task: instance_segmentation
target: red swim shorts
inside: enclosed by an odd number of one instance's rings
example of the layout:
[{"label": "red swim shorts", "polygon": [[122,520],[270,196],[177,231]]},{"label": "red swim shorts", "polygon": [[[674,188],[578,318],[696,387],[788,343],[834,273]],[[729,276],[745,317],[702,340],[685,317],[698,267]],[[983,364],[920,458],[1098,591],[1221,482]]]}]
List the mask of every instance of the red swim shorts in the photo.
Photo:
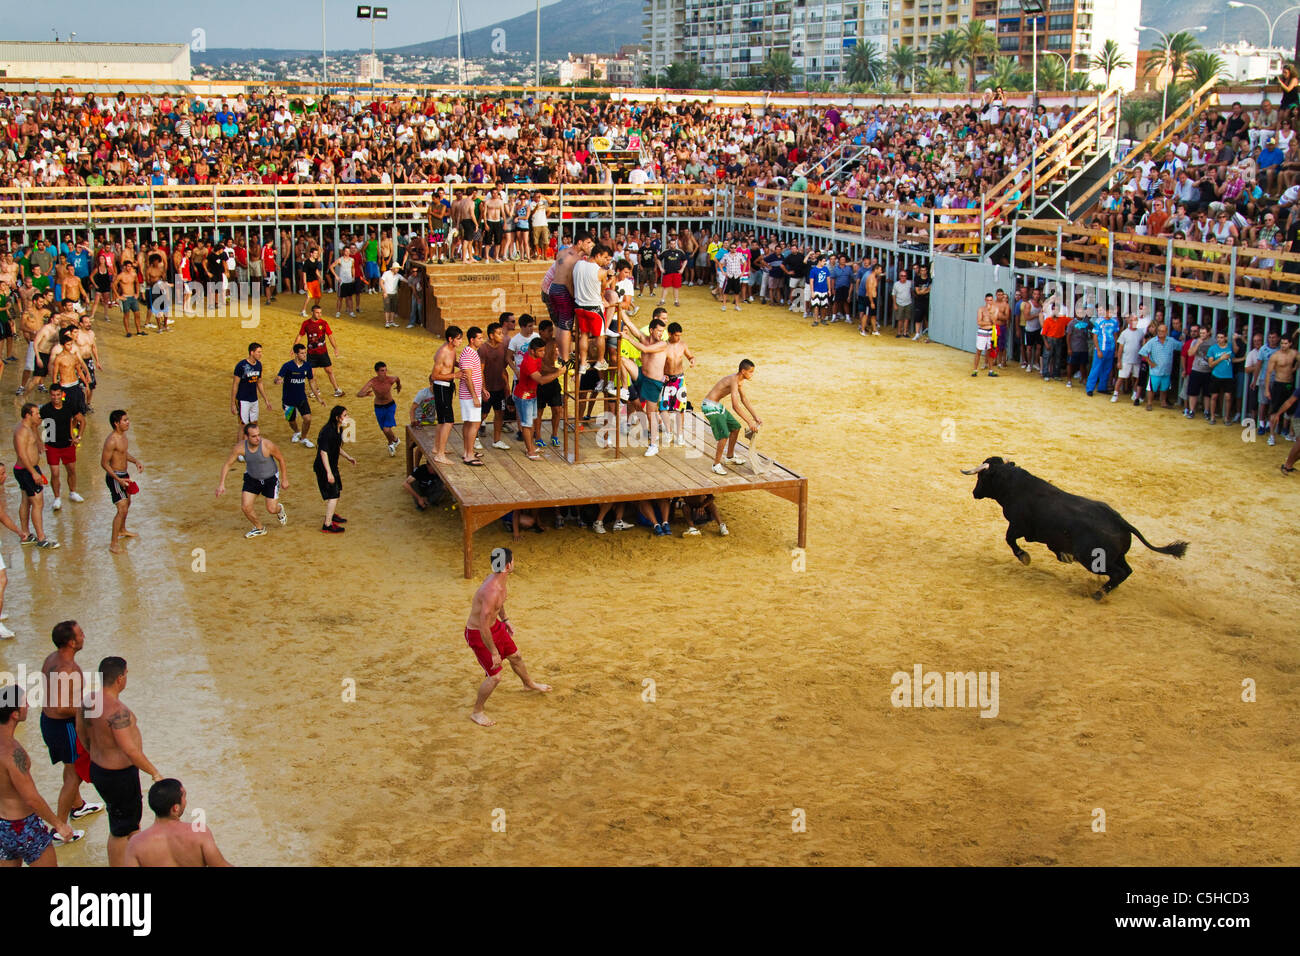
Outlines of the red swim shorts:
[{"label": "red swim shorts", "polygon": [[[473,651],[478,661],[488,675],[493,676],[502,670],[502,664],[492,665],[491,656],[482,639],[478,630],[466,627],[464,632],[467,644]],[[504,659],[517,652],[510,628],[506,623],[498,619],[492,625],[492,639],[500,657]]]},{"label": "red swim shorts", "polygon": [[592,336],[600,336],[604,328],[604,317],[600,312],[579,307],[575,309],[575,317],[579,332]]},{"label": "red swim shorts", "polygon": [[65,448],[60,448],[46,445],[46,451],[47,461],[51,466],[75,464],[76,460],[76,445],[70,445]]},{"label": "red swim shorts", "polygon": [[662,284],[663,288],[682,288],[682,275],[679,271],[673,273],[664,273],[662,280]]}]

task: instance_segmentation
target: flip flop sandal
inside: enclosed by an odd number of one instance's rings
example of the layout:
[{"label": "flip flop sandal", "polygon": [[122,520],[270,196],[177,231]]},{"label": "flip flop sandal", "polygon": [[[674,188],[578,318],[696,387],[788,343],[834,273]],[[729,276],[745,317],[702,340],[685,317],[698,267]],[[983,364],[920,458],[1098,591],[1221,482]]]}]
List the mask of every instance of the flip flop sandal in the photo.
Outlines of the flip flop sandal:
[{"label": "flip flop sandal", "polygon": [[1293,467],[1288,468],[1285,464],[1280,465],[1280,470],[1283,475],[1289,475],[1295,471],[1296,469]]},{"label": "flip flop sandal", "polygon": [[483,467],[484,463],[481,459],[475,458],[473,459],[463,459],[463,464],[473,467]]},{"label": "flip flop sandal", "polygon": [[538,461],[542,460],[542,456],[535,454],[527,454],[526,457],[529,460]]}]

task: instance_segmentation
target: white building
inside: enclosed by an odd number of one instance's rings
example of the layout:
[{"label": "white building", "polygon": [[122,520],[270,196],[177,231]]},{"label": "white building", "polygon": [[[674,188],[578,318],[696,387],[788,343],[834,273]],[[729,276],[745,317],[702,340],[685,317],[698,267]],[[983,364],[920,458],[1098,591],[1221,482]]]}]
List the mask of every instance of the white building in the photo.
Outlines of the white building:
[{"label": "white building", "polygon": [[1231,82],[1248,83],[1263,81],[1271,81],[1279,75],[1283,66],[1292,59],[1293,51],[1284,49],[1268,49],[1258,48],[1243,41],[1231,45],[1225,44],[1210,51],[1223,58],[1226,73]]},{"label": "white building", "polygon": [[58,82],[64,80],[96,81],[127,80],[153,80],[187,83],[191,80],[190,46],[186,44],[0,41],[0,79],[39,79],[45,82]]},{"label": "white building", "polygon": [[363,54],[358,59],[358,69],[357,82],[382,82],[384,78],[384,66],[381,59],[377,55]]}]

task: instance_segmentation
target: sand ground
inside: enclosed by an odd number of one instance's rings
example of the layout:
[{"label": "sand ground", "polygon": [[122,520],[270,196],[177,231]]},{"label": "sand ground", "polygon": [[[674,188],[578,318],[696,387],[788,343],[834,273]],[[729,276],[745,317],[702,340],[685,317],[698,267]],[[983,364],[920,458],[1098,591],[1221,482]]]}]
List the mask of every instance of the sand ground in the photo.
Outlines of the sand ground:
[{"label": "sand ground", "polygon": [[[212,492],[236,427],[227,407],[232,370],[251,337],[265,343],[268,379],[289,354],[300,302],[283,298],[249,331],[233,319],[182,319],[178,332],[128,340],[101,323],[102,385],[82,455],[85,502],[46,517],[63,548],[42,554],[6,538],[9,623],[20,637],[0,647],[0,670],[40,667],[54,622],[75,616],[89,635],[82,665],[124,655],[147,752],[164,773],[181,777],[230,859],[243,864],[1296,864],[1297,690],[1295,482],[1276,472],[1285,449],[1243,444],[1238,431],[1110,403],[1009,370],[998,380],[968,378],[969,355],[886,337],[864,340],[846,325],[813,330],[782,309],[751,307],[723,316],[704,291],[691,289],[677,311],[700,362],[688,380],[695,396],[746,356],[758,362],[751,396],[767,422],[764,451],[812,479],[807,568],[794,570],[795,507],[769,494],[722,498],[731,537],[655,539],[642,529],[601,537],[573,528],[521,540],[508,605],[526,663],[554,692],[530,695],[508,676],[488,706],[499,726],[485,731],[466,719],[481,674],[461,636],[474,583],[461,579],[460,521],[453,511],[415,512],[363,399],[345,399],[358,419],[357,469],[345,471],[346,536],[324,537],[307,453],[272,416],[264,432],[287,449],[289,525],[248,541],[234,491],[219,502]],[[1103,604],[1088,598],[1096,579],[1034,544],[1029,568],[1011,558],[997,505],[971,499],[973,481],[958,472],[998,453],[1069,490],[1108,500],[1155,543],[1190,540],[1183,562],[1133,547],[1134,576]],[[352,396],[382,357],[412,391],[424,382],[436,343],[424,331],[384,331],[369,296],[364,317],[335,322],[341,382]],[[132,446],[147,465],[130,519],[140,536],[119,559],[107,554],[111,504],[95,465],[113,407],[132,412]],[[1000,713],[891,707],[892,673],[927,669],[1000,672]],[[63,864],[103,864],[107,822],[97,818],[83,843],[60,852]],[[37,783],[52,803],[58,791],[34,714],[19,736],[37,756]],[[496,526],[477,535],[481,579],[490,548],[509,537]],[[13,390],[19,367],[6,365],[0,384]],[[1242,702],[1244,679],[1256,682],[1258,701]],[[803,810],[807,832],[792,832],[793,810]],[[1105,811],[1106,832],[1093,832],[1094,809]]]}]

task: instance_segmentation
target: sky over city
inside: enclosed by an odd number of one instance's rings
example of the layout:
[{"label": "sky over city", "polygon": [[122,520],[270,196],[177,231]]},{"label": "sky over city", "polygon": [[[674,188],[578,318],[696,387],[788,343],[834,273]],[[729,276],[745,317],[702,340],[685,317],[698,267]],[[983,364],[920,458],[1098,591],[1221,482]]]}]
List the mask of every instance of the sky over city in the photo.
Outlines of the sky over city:
[{"label": "sky over city", "polygon": [[[55,29],[62,40],[75,30],[77,41],[106,42],[190,42],[196,28],[205,31],[207,47],[261,47],[283,49],[320,49],[322,8],[320,0],[290,0],[276,3],[265,0],[224,0],[219,4],[186,3],[153,5],[146,16],[124,16],[120,6],[87,0],[65,0],[55,5],[32,4],[25,8],[24,16],[4,25],[6,40],[53,40]],[[375,39],[377,48],[398,47],[454,35],[456,17],[454,0],[437,0],[431,3],[388,2],[389,20],[376,23]],[[325,22],[329,49],[364,49],[370,46],[370,23],[355,18],[357,3],[343,0],[327,0]],[[492,3],[461,2],[463,30],[468,31],[536,10],[535,0],[498,0]],[[542,25],[545,30],[547,0],[543,0]]]}]

